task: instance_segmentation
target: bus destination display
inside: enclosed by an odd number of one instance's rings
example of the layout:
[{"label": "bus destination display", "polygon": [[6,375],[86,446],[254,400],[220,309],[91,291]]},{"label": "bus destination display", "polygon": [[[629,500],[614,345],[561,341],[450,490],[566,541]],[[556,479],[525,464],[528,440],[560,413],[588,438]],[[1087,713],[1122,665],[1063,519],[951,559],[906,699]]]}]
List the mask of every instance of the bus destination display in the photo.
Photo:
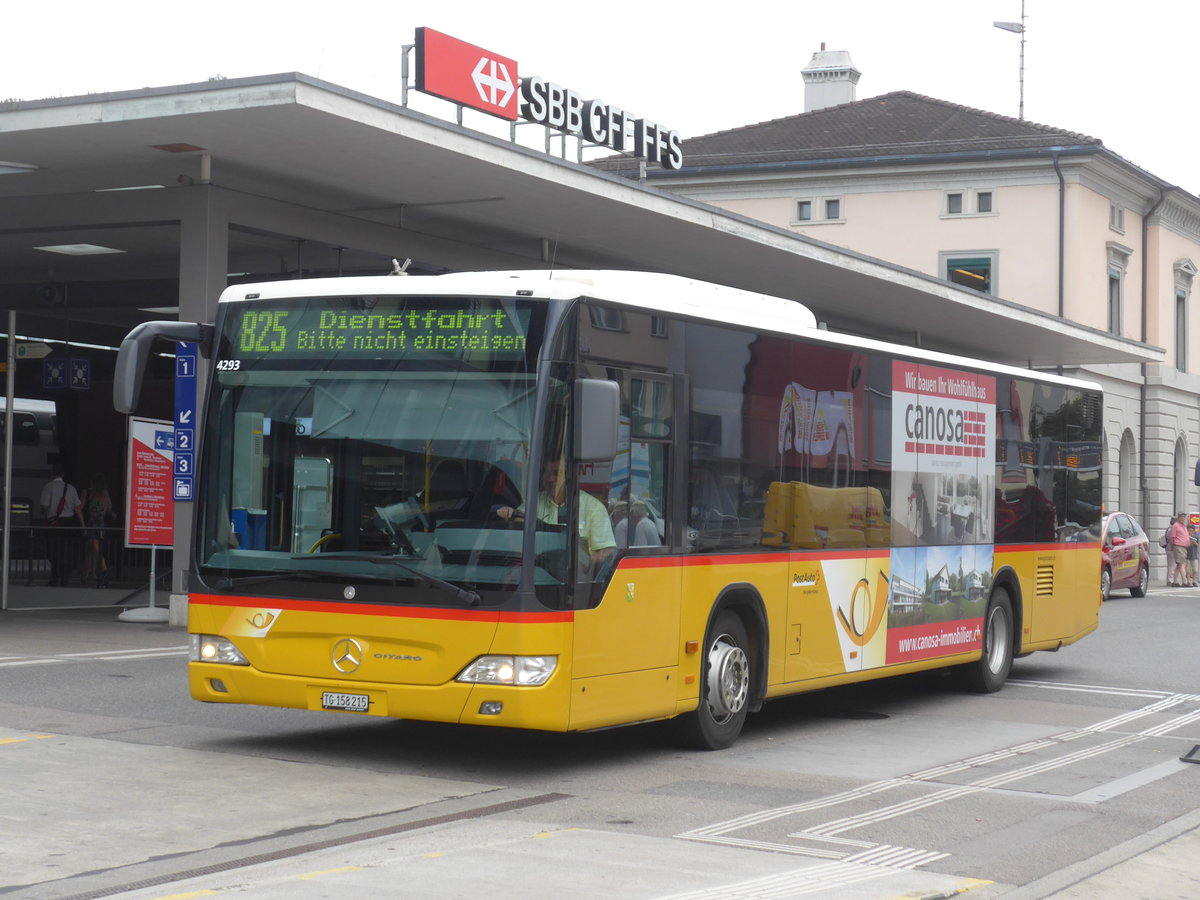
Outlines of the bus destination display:
[{"label": "bus destination display", "polygon": [[291,357],[343,355],[375,357],[382,355],[451,355],[482,353],[495,357],[519,357],[525,354],[529,309],[516,307],[510,310],[497,305],[475,303],[453,307],[382,309],[382,303],[372,310],[313,303],[302,307],[245,309],[233,314],[231,344],[238,357]]}]

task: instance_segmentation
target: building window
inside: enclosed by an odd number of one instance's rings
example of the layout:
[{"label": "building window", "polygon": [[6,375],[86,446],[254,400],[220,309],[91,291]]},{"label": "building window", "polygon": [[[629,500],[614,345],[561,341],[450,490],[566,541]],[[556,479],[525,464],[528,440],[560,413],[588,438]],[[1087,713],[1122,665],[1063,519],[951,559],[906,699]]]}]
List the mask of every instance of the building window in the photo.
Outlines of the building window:
[{"label": "building window", "polygon": [[1191,260],[1184,258],[1176,261],[1173,267],[1176,303],[1176,311],[1175,322],[1176,368],[1185,373],[1188,369],[1188,325],[1187,306],[1197,269]]},{"label": "building window", "polygon": [[1108,321],[1107,326],[1110,333],[1119,335],[1121,331],[1122,283],[1123,271],[1110,267],[1108,271]]},{"label": "building window", "polygon": [[994,192],[990,189],[949,190],[945,195],[943,216],[964,216],[989,215],[994,214]]},{"label": "building window", "polygon": [[997,257],[995,252],[973,254],[959,253],[941,253],[941,263],[942,277],[953,283],[976,290],[982,293],[995,294],[995,280]]},{"label": "building window", "polygon": [[1123,318],[1123,284],[1125,275],[1133,249],[1113,242],[1107,242],[1107,281],[1108,331],[1116,336],[1122,334]]},{"label": "building window", "polygon": [[796,205],[796,217],[795,221],[797,224],[841,222],[843,218],[841,197],[823,197],[807,200],[797,200]]},{"label": "building window", "polygon": [[1113,230],[1123,234],[1125,230],[1124,215],[1125,210],[1120,206],[1116,204],[1110,204],[1110,218],[1109,227]]},{"label": "building window", "polygon": [[650,333],[652,337],[664,338],[668,337],[668,327],[667,318],[660,316],[651,316],[650,325]]},{"label": "building window", "polygon": [[1175,295],[1176,299],[1175,320],[1175,342],[1176,368],[1182,372],[1187,372],[1187,311],[1186,306],[1187,294],[1177,289]]}]

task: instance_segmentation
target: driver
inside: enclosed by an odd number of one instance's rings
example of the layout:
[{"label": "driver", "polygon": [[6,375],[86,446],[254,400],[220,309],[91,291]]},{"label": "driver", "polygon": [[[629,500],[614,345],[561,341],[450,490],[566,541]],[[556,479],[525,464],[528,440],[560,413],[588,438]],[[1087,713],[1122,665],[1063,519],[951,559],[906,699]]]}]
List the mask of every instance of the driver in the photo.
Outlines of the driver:
[{"label": "driver", "polygon": [[[579,535],[595,572],[615,551],[616,543],[611,523],[603,504],[590,494],[581,490],[579,494]],[[550,524],[561,524],[566,496],[566,482],[562,459],[555,458],[547,461],[543,467],[537,505],[537,520]],[[522,517],[524,513],[520,507],[501,506],[495,512],[503,520]]]}]

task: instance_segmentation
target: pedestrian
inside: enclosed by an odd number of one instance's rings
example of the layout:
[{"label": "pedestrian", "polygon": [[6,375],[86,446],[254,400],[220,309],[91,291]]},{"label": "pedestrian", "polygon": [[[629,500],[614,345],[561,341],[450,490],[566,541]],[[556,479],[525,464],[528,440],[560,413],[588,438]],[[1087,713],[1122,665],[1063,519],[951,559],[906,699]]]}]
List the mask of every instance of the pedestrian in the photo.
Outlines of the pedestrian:
[{"label": "pedestrian", "polygon": [[41,520],[46,529],[47,554],[50,566],[50,580],[47,586],[66,586],[68,582],[70,550],[74,543],[75,525],[82,525],[79,496],[74,486],[66,481],[64,468],[56,463],[52,468],[52,478],[43,488],[40,499]]},{"label": "pedestrian", "polygon": [[1182,587],[1187,585],[1187,575],[1186,571],[1188,547],[1191,539],[1186,526],[1186,514],[1181,512],[1177,514],[1168,532],[1168,549],[1171,554],[1172,567],[1167,582],[1168,586]]},{"label": "pedestrian", "polygon": [[105,528],[114,517],[112,502],[108,491],[106,479],[101,473],[93,476],[81,499],[82,520],[84,528],[84,541],[85,551],[83,576],[85,581],[94,580],[98,587],[106,587],[108,580],[108,567],[104,552]]},{"label": "pedestrian", "polygon": [[1191,587],[1200,586],[1200,525],[1190,523],[1188,527],[1189,535],[1189,543],[1187,551],[1187,584]]}]

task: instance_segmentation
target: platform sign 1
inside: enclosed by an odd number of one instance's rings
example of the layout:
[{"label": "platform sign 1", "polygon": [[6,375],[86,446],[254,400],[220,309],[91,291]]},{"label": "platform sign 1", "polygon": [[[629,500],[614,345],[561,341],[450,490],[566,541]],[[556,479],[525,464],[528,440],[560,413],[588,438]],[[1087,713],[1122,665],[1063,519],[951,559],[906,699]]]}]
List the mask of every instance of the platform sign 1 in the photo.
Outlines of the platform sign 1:
[{"label": "platform sign 1", "polygon": [[172,422],[130,417],[126,482],[127,487],[126,508],[128,512],[126,547],[169,546],[174,545],[174,504],[172,496],[173,442]]},{"label": "platform sign 1", "polygon": [[184,502],[194,500],[196,437],[196,416],[198,344],[189,342],[177,342],[176,350],[175,397],[175,412],[173,442],[173,462],[172,495],[174,500]]}]

